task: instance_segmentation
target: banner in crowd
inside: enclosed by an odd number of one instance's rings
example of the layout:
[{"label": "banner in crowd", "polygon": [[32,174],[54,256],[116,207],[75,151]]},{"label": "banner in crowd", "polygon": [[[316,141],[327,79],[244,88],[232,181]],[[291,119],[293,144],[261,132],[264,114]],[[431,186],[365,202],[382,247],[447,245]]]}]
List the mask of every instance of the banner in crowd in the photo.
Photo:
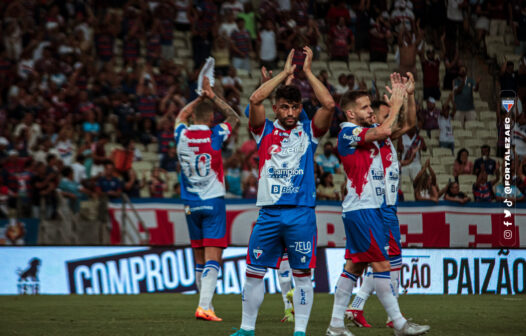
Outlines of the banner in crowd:
[{"label": "banner in crowd", "polygon": [[36,245],[38,241],[39,219],[31,218],[16,219],[0,219],[0,245]]},{"label": "banner in crowd", "polygon": [[[193,252],[191,248],[125,247],[0,247],[0,295],[27,294],[85,294],[90,295],[160,293],[196,293]],[[507,250],[473,249],[404,249],[400,291],[404,294],[526,294],[526,250],[516,249]],[[244,283],[247,249],[242,247],[230,247],[225,250],[217,284],[217,294],[240,294]],[[344,263],[344,248],[318,248],[317,253],[317,264],[313,279],[316,292],[333,292]],[[276,293],[280,291],[276,270],[270,270],[265,277],[266,293]]]},{"label": "banner in crowd", "polygon": [[[418,203],[406,203],[398,207],[401,237],[403,247],[443,248],[495,248],[504,246],[511,247],[526,247],[526,207],[516,209],[506,219],[502,208],[497,208],[498,204],[476,204],[461,206],[449,203],[423,206]],[[112,226],[111,243],[133,245],[145,240],[147,236],[143,230],[144,226],[149,232],[149,245],[190,245],[183,204],[167,201],[162,203],[157,200],[136,200],[133,204],[141,219],[143,226],[139,226],[136,216],[129,215],[131,222],[123,226],[122,204],[112,203],[109,210]],[[246,246],[253,226],[256,222],[259,210],[254,203],[240,202],[228,202],[227,207],[227,232],[229,245]],[[341,205],[320,205],[316,207],[319,247],[345,247],[345,234],[341,217]],[[504,241],[505,233],[512,236]],[[507,227],[503,222],[510,223]]]}]

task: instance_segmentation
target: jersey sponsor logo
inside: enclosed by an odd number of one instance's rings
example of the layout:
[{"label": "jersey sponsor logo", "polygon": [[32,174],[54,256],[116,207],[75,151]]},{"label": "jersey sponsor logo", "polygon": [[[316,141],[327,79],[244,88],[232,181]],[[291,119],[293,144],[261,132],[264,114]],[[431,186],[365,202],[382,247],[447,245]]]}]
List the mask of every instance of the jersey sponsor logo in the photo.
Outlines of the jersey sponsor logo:
[{"label": "jersey sponsor logo", "polygon": [[289,194],[298,193],[299,191],[299,187],[289,186],[284,186],[282,187],[278,185],[272,185],[271,188],[271,193],[274,194]]},{"label": "jersey sponsor logo", "polygon": [[280,150],[282,150],[280,146],[276,144],[274,144],[269,147],[268,153],[272,155],[272,154],[276,154],[280,152],[282,151]]},{"label": "jersey sponsor logo", "polygon": [[211,141],[211,139],[209,138],[196,138],[198,139],[190,138],[186,138],[187,141],[191,143],[210,143]]},{"label": "jersey sponsor logo", "polygon": [[388,162],[392,162],[392,155],[390,152],[386,157],[386,159]]},{"label": "jersey sponsor logo", "polygon": [[371,169],[371,175],[374,181],[375,180],[383,180],[384,176],[383,172],[380,170]]},{"label": "jersey sponsor logo", "polygon": [[289,137],[289,133],[283,132],[279,131],[281,130],[276,129],[274,132],[274,135],[277,135],[283,137]]},{"label": "jersey sponsor logo", "polygon": [[220,126],[223,130],[229,132],[229,129],[227,125],[223,123],[221,123]]},{"label": "jersey sponsor logo", "polygon": [[399,179],[399,175],[398,172],[394,172],[393,171],[389,172],[389,174],[388,179],[393,181],[397,181]]},{"label": "jersey sponsor logo", "polygon": [[356,146],[356,143],[360,142],[362,138],[356,135],[350,135],[344,134],[343,137],[343,139],[349,140],[353,146]]},{"label": "jersey sponsor logo", "polygon": [[377,197],[378,196],[380,196],[384,195],[385,191],[385,189],[380,187],[376,187],[375,189]]},{"label": "jersey sponsor logo", "polygon": [[[281,153],[282,154],[289,154],[300,153],[304,151],[305,147],[303,145],[286,148],[283,148],[276,144],[269,146],[269,148],[268,153],[272,155],[273,154]],[[283,144],[287,144],[289,142],[284,140],[286,140],[285,138],[282,142]]]},{"label": "jersey sponsor logo", "polygon": [[295,245],[291,245],[291,247],[294,247],[294,250],[299,253],[304,254],[310,254],[312,250],[312,243],[309,241],[298,241],[294,243],[296,244]]},{"label": "jersey sponsor logo", "polygon": [[300,260],[301,263],[306,263],[306,256],[302,256]]},{"label": "jersey sponsor logo", "polygon": [[253,249],[253,253],[255,258],[258,259],[259,259],[259,257],[263,254],[263,250],[259,249]]},{"label": "jersey sponsor logo", "polygon": [[273,167],[269,167],[267,170],[267,176],[270,178],[288,178],[299,175],[303,175],[304,174],[304,170],[300,168],[286,168],[286,164],[285,167],[281,168]]}]

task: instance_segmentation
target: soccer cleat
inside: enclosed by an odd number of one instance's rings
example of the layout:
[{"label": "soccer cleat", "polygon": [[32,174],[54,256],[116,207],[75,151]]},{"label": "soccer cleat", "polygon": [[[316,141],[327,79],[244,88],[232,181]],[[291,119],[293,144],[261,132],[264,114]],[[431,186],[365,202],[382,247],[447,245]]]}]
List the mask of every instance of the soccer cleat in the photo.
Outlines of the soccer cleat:
[{"label": "soccer cleat", "polygon": [[198,307],[195,313],[195,315],[196,319],[200,319],[208,321],[218,321],[216,322],[222,321],[222,319],[216,316],[214,311],[210,309],[208,310],[204,310],[203,308],[199,307]]},{"label": "soccer cleat", "polygon": [[394,325],[392,321],[390,321],[386,323],[386,327],[390,328],[394,328]]},{"label": "soccer cleat", "polygon": [[402,328],[398,330],[396,328],[393,335],[398,336],[409,336],[420,335],[424,334],[428,331],[430,330],[430,326],[426,325],[418,325],[418,324],[407,321]]},{"label": "soccer cleat", "polygon": [[345,313],[345,318],[349,319],[352,322],[358,327],[362,327],[369,328],[372,326],[365,320],[362,310],[348,309],[347,309]]},{"label": "soccer cleat", "polygon": [[294,313],[293,308],[287,308],[289,309],[285,309],[285,314],[283,318],[282,317],[281,322],[294,322]]},{"label": "soccer cleat", "polygon": [[229,335],[232,336],[254,336],[255,334],[254,330],[245,330],[240,328],[240,329],[235,332],[236,333]]},{"label": "soccer cleat", "polygon": [[286,297],[289,302],[289,303],[293,305],[293,299],[294,293],[294,289],[292,289],[287,292]]},{"label": "soccer cleat", "polygon": [[329,326],[326,332],[326,336],[354,336],[351,331],[350,332],[347,328],[343,327],[336,328],[336,327]]}]

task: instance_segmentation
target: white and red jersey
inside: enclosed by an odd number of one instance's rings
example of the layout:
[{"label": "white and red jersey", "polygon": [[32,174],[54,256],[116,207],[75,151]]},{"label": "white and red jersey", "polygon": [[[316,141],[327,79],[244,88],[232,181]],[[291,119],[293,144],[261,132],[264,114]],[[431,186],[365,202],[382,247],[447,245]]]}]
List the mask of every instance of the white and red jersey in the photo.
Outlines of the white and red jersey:
[{"label": "white and red jersey", "polygon": [[343,212],[352,211],[362,209],[369,209],[380,208],[384,203],[385,184],[382,158],[380,154],[381,144],[375,141],[371,142],[365,142],[365,135],[369,128],[359,126],[349,122],[344,122],[338,137],[338,150],[347,178],[347,193],[342,204]]},{"label": "white and red jersey", "polygon": [[184,200],[205,200],[217,197],[221,197],[225,195],[225,189],[223,167],[221,152],[222,143],[230,137],[232,130],[230,123],[222,123],[210,129],[207,125],[194,125],[188,126],[184,124],[180,124],[176,126],[174,133],[178,157],[181,167],[182,172],[181,177],[181,198]]},{"label": "white and red jersey", "polygon": [[314,171],[314,155],[319,139],[324,133],[316,128],[310,120],[299,121],[294,129],[286,130],[280,125],[278,120],[272,122],[267,119],[264,125],[257,129],[250,129],[256,141],[258,147],[259,161],[259,174],[257,206],[286,205],[293,205],[314,207],[316,199],[316,189]]},{"label": "white and red jersey", "polygon": [[385,199],[386,205],[396,205],[397,201],[398,191],[400,179],[400,165],[398,159],[396,150],[390,138],[388,138],[380,144],[380,151],[385,179]]}]

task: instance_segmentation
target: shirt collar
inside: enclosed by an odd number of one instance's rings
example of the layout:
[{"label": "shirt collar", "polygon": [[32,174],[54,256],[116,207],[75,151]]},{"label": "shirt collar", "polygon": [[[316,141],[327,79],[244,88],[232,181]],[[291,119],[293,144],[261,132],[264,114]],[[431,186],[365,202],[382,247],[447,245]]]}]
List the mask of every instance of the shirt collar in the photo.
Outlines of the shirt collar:
[{"label": "shirt collar", "polygon": [[189,126],[189,129],[192,130],[209,130],[210,128],[206,125],[198,124],[200,125],[193,125]]}]

